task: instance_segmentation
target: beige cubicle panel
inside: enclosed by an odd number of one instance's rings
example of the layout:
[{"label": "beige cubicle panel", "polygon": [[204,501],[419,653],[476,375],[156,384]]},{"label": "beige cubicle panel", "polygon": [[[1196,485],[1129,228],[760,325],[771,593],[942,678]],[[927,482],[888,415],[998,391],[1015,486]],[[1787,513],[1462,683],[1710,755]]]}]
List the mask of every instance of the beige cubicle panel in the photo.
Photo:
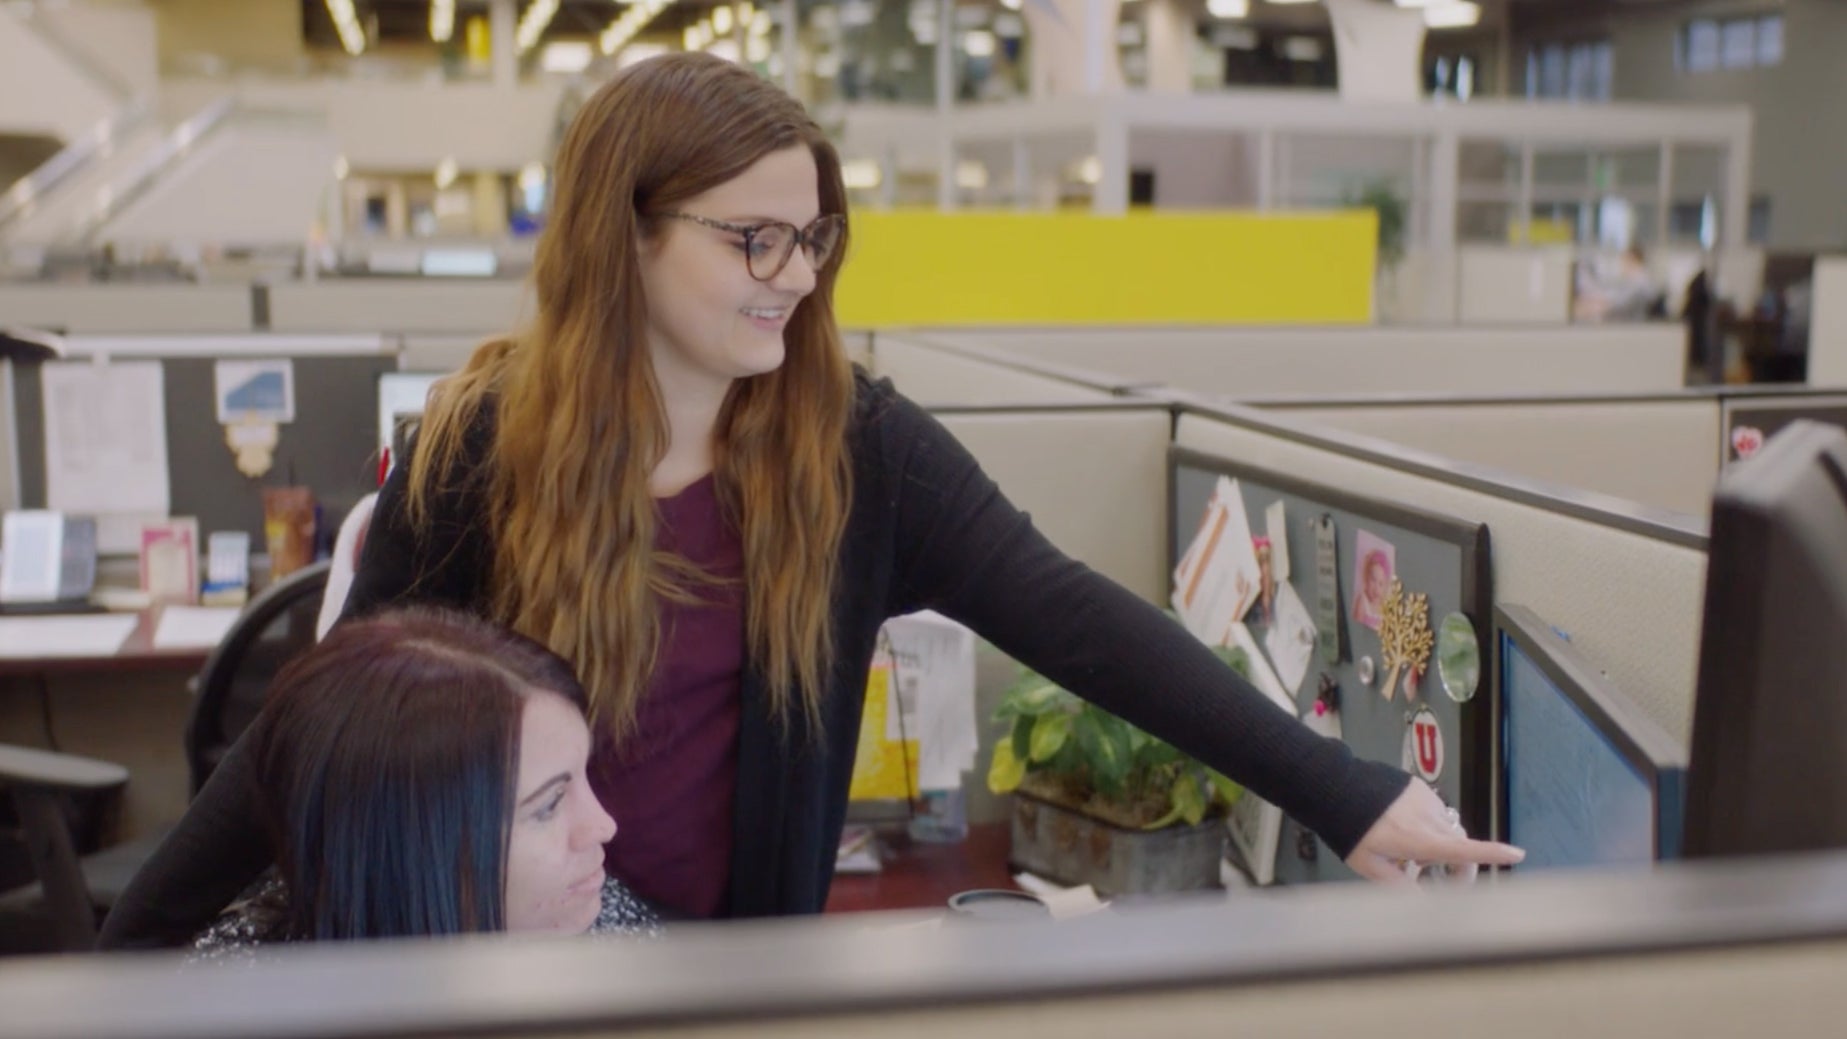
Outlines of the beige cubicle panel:
[{"label": "beige cubicle panel", "polygon": [[534,309],[526,282],[508,279],[373,278],[282,283],[269,287],[269,319],[271,329],[278,332],[329,332],[442,333],[486,337],[512,329]]},{"label": "beige cubicle panel", "polygon": [[1732,863],[1666,863],[1654,870],[1577,870],[1411,892],[1372,884],[1315,885],[1283,894],[1200,895],[1164,904],[1127,904],[1078,918],[986,923],[919,913],[670,925],[657,941],[519,940],[495,936],[277,946],[252,961],[184,968],[175,954],[44,957],[0,970],[0,1034],[59,1039],[379,1039],[386,1036],[572,1037],[986,1039],[1234,1036],[1429,1039],[1836,1035],[1847,1008],[1847,866],[1840,853]]},{"label": "beige cubicle panel", "polygon": [[1630,694],[1654,721],[1683,742],[1689,740],[1706,563],[1703,520],[1646,510],[1627,502],[1527,481],[1513,475],[1375,441],[1339,439],[1312,425],[1236,407],[1217,414],[1183,413],[1176,428],[1176,445],[1314,479],[1348,491],[1430,508],[1489,525],[1495,600],[1521,602],[1569,633],[1587,658]]},{"label": "beige cubicle panel", "polygon": [[1110,382],[1154,384],[1241,400],[1292,394],[1340,395],[1409,393],[1463,395],[1618,393],[1663,393],[1685,385],[1685,332],[1677,323],[1543,327],[1253,327],[1192,329],[918,330],[908,338],[974,355],[1076,366]]},{"label": "beige cubicle panel", "polygon": [[72,333],[151,335],[205,333],[248,333],[254,328],[251,286],[242,284],[200,285],[184,283],[136,284],[27,284],[0,285],[0,327],[37,328]]},{"label": "beige cubicle panel", "polygon": [[1531,247],[1473,245],[1457,249],[1457,302],[1459,323],[1466,326],[1485,326],[1483,332],[1500,325],[1536,325],[1565,326],[1570,324],[1575,253],[1570,245]]},{"label": "beige cubicle panel", "polygon": [[1833,388],[1847,387],[1847,257],[1816,257],[1814,271],[1807,379],[1809,386]]},{"label": "beige cubicle panel", "polygon": [[[1014,505],[1030,514],[1035,525],[1062,551],[1152,602],[1166,601],[1166,453],[1171,434],[1171,413],[1163,406],[1107,407],[1086,409],[1034,408],[938,409],[935,415],[968,450]],[[1017,664],[985,643],[978,655],[976,714],[981,721],[976,773],[964,782],[971,821],[995,821],[1006,818],[1007,802],[988,793],[981,779],[998,729],[985,723],[1019,673]]]},{"label": "beige cubicle panel", "polygon": [[1491,398],[1447,399],[1416,397],[1330,401],[1248,401],[1254,407],[1465,461],[1504,469],[1528,478],[1601,493],[1658,508],[1704,517],[1718,475],[1722,405],[1710,394],[1682,394],[1668,397]]},{"label": "beige cubicle panel", "polygon": [[877,333],[871,346],[872,374],[891,379],[897,390],[925,407],[1102,403],[1115,399],[1111,393],[985,358],[973,357],[915,342],[903,334]]}]

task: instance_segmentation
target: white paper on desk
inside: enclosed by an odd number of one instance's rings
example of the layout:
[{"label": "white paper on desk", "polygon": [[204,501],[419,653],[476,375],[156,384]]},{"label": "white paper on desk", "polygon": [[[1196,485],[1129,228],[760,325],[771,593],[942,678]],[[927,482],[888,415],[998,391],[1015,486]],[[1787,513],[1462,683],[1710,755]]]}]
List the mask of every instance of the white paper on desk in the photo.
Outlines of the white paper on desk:
[{"label": "white paper on desk", "polygon": [[242,612],[239,607],[200,607],[173,605],[162,609],[152,640],[153,648],[160,649],[208,648],[218,645]]},{"label": "white paper on desk", "polygon": [[102,364],[81,361],[44,364],[42,373],[48,508],[58,511],[98,516],[98,550],[105,553],[138,552],[141,517],[165,517],[170,513],[169,472],[162,368],[158,362],[122,362]]},{"label": "white paper on desk", "polygon": [[136,615],[91,615],[0,618],[0,658],[28,658],[103,657],[115,654],[133,631],[137,622]]},{"label": "white paper on desk", "polygon": [[1264,640],[1279,679],[1292,696],[1298,692],[1308,671],[1317,642],[1317,631],[1311,616],[1291,584],[1279,582],[1275,603],[1275,616]]},{"label": "white paper on desk", "polygon": [[[975,713],[975,641],[972,631],[934,612],[926,611],[889,620],[885,627],[895,665],[890,704],[887,711],[887,739],[895,741],[906,735],[919,742],[918,786],[920,790],[946,790],[960,787],[962,773],[974,767],[978,748],[978,735]],[[900,711],[905,721],[905,731],[899,729]]]},{"label": "white paper on desk", "polygon": [[1220,477],[1202,526],[1176,573],[1172,603],[1182,623],[1198,638],[1214,646],[1223,642],[1229,625],[1240,622],[1258,598],[1261,586],[1261,570],[1256,555],[1242,493],[1237,482]]}]

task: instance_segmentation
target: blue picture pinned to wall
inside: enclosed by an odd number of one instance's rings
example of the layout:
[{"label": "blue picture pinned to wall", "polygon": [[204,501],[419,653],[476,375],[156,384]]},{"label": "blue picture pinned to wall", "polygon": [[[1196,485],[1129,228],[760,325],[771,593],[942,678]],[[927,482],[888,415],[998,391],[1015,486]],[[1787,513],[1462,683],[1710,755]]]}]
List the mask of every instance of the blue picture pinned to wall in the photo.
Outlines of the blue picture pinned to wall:
[{"label": "blue picture pinned to wall", "polygon": [[218,421],[225,424],[257,422],[264,423],[282,423],[294,421],[293,363],[286,359],[275,360],[222,360],[215,364],[215,391]]}]

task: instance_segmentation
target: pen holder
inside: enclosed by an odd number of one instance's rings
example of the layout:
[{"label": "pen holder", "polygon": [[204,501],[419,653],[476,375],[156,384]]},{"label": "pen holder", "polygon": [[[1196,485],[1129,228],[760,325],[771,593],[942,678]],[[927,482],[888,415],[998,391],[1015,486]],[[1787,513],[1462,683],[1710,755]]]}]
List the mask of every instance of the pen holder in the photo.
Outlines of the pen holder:
[{"label": "pen holder", "polygon": [[292,487],[267,488],[263,489],[264,527],[270,563],[270,580],[276,580],[308,565],[314,561],[315,503],[312,491],[309,487],[296,486]]}]

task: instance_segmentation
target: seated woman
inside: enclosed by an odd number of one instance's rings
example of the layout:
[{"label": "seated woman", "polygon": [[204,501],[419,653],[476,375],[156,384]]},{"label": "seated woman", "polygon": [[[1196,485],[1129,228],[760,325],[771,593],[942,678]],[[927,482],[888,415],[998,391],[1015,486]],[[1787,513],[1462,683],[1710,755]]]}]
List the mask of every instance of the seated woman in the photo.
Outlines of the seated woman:
[{"label": "seated woman", "polygon": [[247,737],[259,788],[257,796],[278,867],[195,941],[196,954],[208,959],[265,942],[446,935],[470,932],[655,933],[659,917],[604,870],[604,846],[617,831],[584,777],[591,739],[584,717],[585,694],[568,665],[539,645],[484,621],[456,613],[406,609],[339,626],[280,673]]}]

